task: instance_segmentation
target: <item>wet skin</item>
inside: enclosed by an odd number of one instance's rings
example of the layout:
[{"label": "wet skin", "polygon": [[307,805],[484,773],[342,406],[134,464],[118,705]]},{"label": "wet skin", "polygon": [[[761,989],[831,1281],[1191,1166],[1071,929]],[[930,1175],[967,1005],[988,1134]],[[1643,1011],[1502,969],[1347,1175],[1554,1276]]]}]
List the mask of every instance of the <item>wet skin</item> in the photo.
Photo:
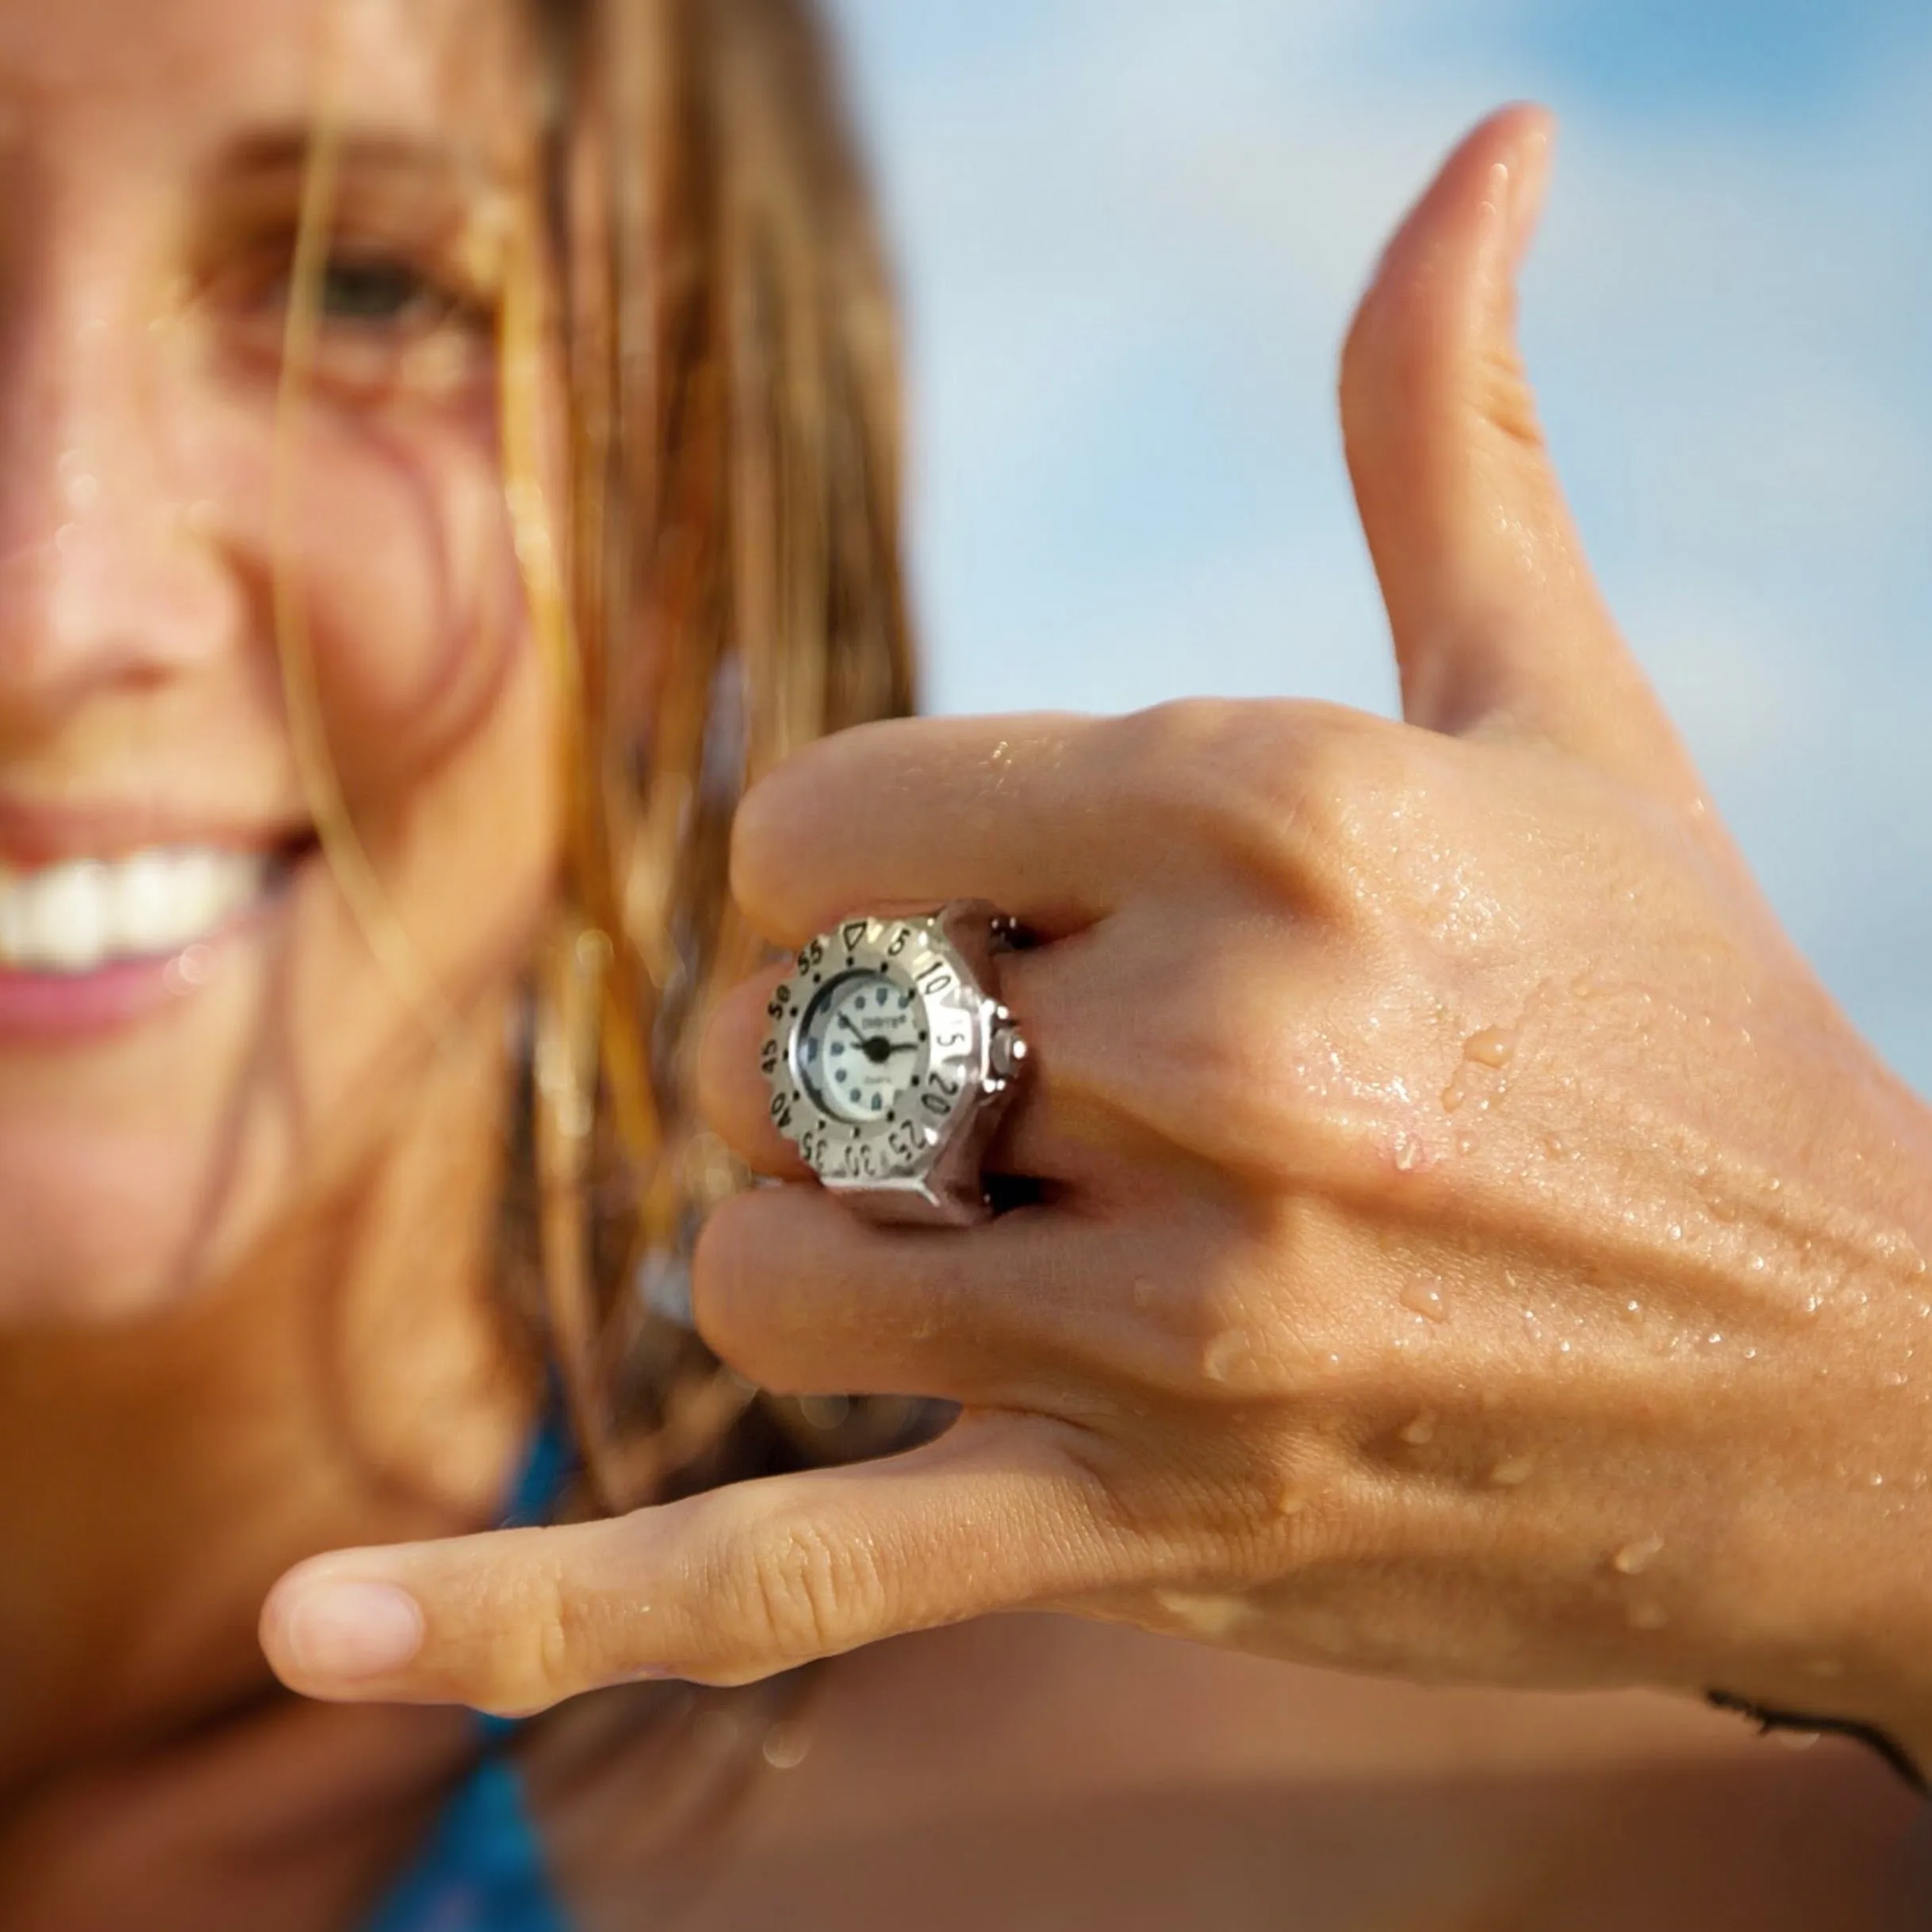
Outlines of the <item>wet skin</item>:
[{"label": "wet skin", "polygon": [[[1918,1693],[1869,1620],[1904,1587],[1876,1563],[1911,1528],[1836,1498],[1805,1572],[1866,1579],[1836,1624],[1830,1604],[1773,1594],[1763,1642],[1739,1652],[1735,1581],[1684,1566],[1713,1512],[1711,1434],[1755,1443],[1794,1413],[1792,1377],[1820,1359],[1841,1374],[1777,1459],[1756,1458],[1815,1501],[1834,1430],[1863,1430],[1903,1302],[1922,1129],[1867,1064],[1752,899],[1580,578],[1498,354],[1494,195],[1535,167],[1539,123],[1508,116],[1485,130],[1420,215],[1358,337],[1351,414],[1359,485],[1398,636],[1414,734],[1286,705],[1167,713],[1115,726],[933,724],[857,734],[776,780],[741,830],[738,886],[782,939],[849,903],[980,889],[1055,933],[1022,987],[1050,1083],[1022,1111],[1007,1157],[1097,1209],[1083,1250],[1016,1221],[991,1262],[930,1245],[918,1268],[799,1187],[760,1197],[707,1240],[699,1290],[707,1331],[775,1386],[932,1386],[1033,1428],[1030,1438],[970,1429],[899,1516],[868,1478],[756,1491],[547,1542],[431,1546],[488,1521],[532,1406],[487,1286],[505,1016],[554,861],[547,697],[526,636],[500,496],[486,236],[527,167],[525,53],[510,20],[454,0],[0,2],[0,865],[114,859],[146,845],[236,842],[287,853],[284,889],[111,1024],[0,1036],[0,1921],[56,1926],[348,1923],[433,1811],[468,1734],[444,1711],[298,1704],[274,1693],[254,1620],[278,1574],[319,1550],[405,1546],[400,1556],[337,1557],[270,1600],[263,1635],[282,1674],[331,1697],[439,1698],[519,1710],[650,1666],[734,1679],[979,1608],[1063,1602],[1225,1645],[1381,1668],[1573,1681],[1698,1681],[1741,1658],[1767,1689],[1832,1694],[1911,1720]],[[1514,1861],[1566,1875],[1536,1923],[1590,1896],[1593,1862],[1648,1875],[1666,1894],[1695,1844],[1659,1830],[1652,1862],[1623,1846],[1559,1855],[1608,1788],[1662,1757],[1695,1759],[1746,1844],[1798,1790],[1830,1828],[1802,1839],[1780,1898],[1803,1902],[1896,1827],[1884,1788],[1834,1752],[1770,1780],[1735,1729],[1654,1700],[1474,1703],[1447,1725],[1420,1695],[1077,1624],[1028,1620],[914,1640],[832,1668],[814,1752],[722,1841],[737,1894],[688,1890],[685,1922],[896,1922],[1054,1891],[1114,1857],[1123,1765],[1160,1823],[1133,1835],[1184,1873],[1205,1853],[1255,1874],[1255,1921],[1319,1882],[1344,1922],[1367,1870],[1279,1827],[1355,1727],[1370,1781],[1453,1784],[1484,1727],[1523,1727],[1468,1832],[1494,1853],[1474,1892],[1451,1861],[1416,1866],[1405,1910],[1523,1903]],[[343,242],[300,424],[293,562],[351,815],[412,953],[447,1012],[431,1033],[319,861],[285,715],[271,619],[282,282],[327,19],[354,77]],[[600,1833],[600,1804],[654,1768],[647,1726],[596,1777],[546,1782],[581,1734],[560,1724],[538,1747],[539,1795],[592,1923],[629,1923],[635,1859],[670,1884],[697,1854]],[[1605,1231],[1604,1206],[1695,1172],[1667,1142],[1620,1165],[1661,1098],[1717,1094],[1728,1133],[1700,1186],[1717,1225],[1696,1265],[1665,1262],[1677,1221]],[[320,1639],[358,1634],[303,1593],[327,1579],[402,1578],[424,1641],[412,1665],[332,1669]],[[1661,907],[1636,937],[1583,930],[1575,853],[1609,850]],[[748,991],[720,1017],[710,1048],[719,1125],[753,1157]],[[1858,1184],[1779,1131],[1796,1065],[1868,1160]],[[1879,1312],[1752,1293],[1754,1255],[1848,1257],[1835,1280]],[[881,1889],[804,1851],[903,1800]],[[898,847],[846,835],[883,777],[911,762],[931,781]],[[1741,973],[1760,1014],[1819,1044],[1709,1057]],[[1172,838],[1086,849],[1102,785],[1141,791]],[[1626,1457],[1628,1485],[1588,1506],[1629,1409],[1591,1406],[1583,1367],[1664,1423]],[[1072,1017],[1098,1016],[1102,1037],[1158,1015],[1139,1086],[1117,1092]],[[804,1592],[769,1552],[859,1549],[854,1589]],[[1777,1361],[1746,1387],[1670,1338],[1705,1330]],[[1171,1923],[1146,1890],[1084,1883],[1094,1922]],[[1647,995],[1664,1088],[1612,1081]],[[1574,1176],[1500,1230],[1475,1209],[1528,1174]],[[1643,1275],[1640,1309],[1660,1328],[1589,1293],[1608,1253]],[[1567,828],[1577,844],[1529,853],[1493,838],[1502,822]],[[935,1305],[976,1309],[943,1359],[919,1340]],[[1520,1791],[1581,1765],[1568,1804],[1527,1808]],[[680,1599],[661,1560],[722,1553]],[[1527,1335],[1511,1244],[1535,1248]],[[758,1285],[785,1283],[814,1312],[801,1328]],[[1326,921],[1326,956],[1272,942]],[[1485,977],[1485,931],[1503,931],[1511,972]],[[1764,1560],[1790,1546],[1774,1509],[1758,1525]],[[1562,1096],[1616,1099],[1576,1130]],[[981,808],[1003,791],[1024,803],[1017,826]]]},{"label": "wet skin", "polygon": [[1932,1116],[1859,1038],[1781,931],[1594,586],[1543,447],[1514,341],[1514,274],[1540,208],[1551,147],[1547,117],[1520,108],[1492,117],[1453,155],[1386,255],[1343,359],[1343,420],[1360,511],[1390,613],[1406,715],[1399,723],[1294,700],[1181,703],[1133,717],[909,720],[865,726],[811,748],[759,784],[738,816],[732,883],[753,922],[788,948],[864,907],[991,899],[1047,941],[1007,963],[1002,989],[1036,1048],[1001,1158],[1045,1186],[1041,1204],[942,1237],[867,1226],[803,1179],[772,1128],[755,1056],[770,979],[734,994],[712,1023],[705,1081],[719,1129],[775,1179],[711,1217],[693,1274],[699,1325],[725,1358],[769,1387],[928,1392],[965,1409],[944,1440],[894,1465],[754,1485],[568,1533],[334,1555],[295,1574],[269,1602],[264,1636],[288,1681],[322,1696],[457,1698],[516,1712],[650,1669],[723,1684],[990,1610],[1056,1608],[1278,1658],[1439,1680],[1569,1689],[1645,1683],[1876,1725],[1932,1758],[1932,1602],[1918,1554],[1932,1527],[1924,1349],[1932,1343]]}]

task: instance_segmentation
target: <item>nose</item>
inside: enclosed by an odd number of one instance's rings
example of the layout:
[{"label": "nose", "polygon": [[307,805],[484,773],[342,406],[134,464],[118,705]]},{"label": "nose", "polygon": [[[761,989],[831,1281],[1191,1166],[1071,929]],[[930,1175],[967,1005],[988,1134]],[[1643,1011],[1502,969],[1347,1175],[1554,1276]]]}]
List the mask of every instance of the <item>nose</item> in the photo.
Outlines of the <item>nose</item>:
[{"label": "nose", "polygon": [[0,326],[0,747],[49,734],[95,700],[179,680],[236,647],[244,618],[243,592],[210,533],[194,473],[196,435],[194,362],[180,337],[185,325],[117,312],[117,305],[43,300],[17,305]]}]

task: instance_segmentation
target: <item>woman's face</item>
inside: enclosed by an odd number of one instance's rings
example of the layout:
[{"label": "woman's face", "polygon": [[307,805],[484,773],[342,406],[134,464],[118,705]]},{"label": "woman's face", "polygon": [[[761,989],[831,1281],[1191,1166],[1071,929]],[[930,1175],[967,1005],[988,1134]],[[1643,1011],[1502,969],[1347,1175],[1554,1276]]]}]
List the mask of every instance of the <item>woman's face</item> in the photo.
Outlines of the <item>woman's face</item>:
[{"label": "woman's face", "polygon": [[[549,883],[554,839],[546,693],[524,627],[498,466],[489,259],[528,151],[527,50],[511,10],[446,0],[0,0],[0,1324],[132,1315],[179,1300],[309,1210],[366,1161],[424,1081],[436,1050],[404,979],[412,972],[457,1010],[480,1014],[515,974]],[[318,713],[352,822],[396,923],[380,960],[321,857],[286,707],[274,619],[278,476],[286,474],[289,578],[303,607]],[[276,442],[284,298],[309,144],[332,73],[342,109],[337,210],[312,366],[282,470]]]}]

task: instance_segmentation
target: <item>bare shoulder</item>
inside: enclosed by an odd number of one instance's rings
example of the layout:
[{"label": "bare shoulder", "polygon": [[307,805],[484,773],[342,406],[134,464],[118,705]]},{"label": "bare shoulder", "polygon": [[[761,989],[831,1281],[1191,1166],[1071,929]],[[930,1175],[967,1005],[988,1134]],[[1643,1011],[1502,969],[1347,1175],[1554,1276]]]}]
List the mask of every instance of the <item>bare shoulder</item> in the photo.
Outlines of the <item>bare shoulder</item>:
[{"label": "bare shoulder", "polygon": [[880,1646],[792,1686],[719,1698],[638,1692],[582,1700],[533,1741],[528,1775],[559,1878],[585,1932],[705,1932],[784,1921],[799,1932],[1010,1928],[1012,1932],[1278,1929],[1290,1906],[1304,1932],[1370,1924],[1414,1932],[1598,1932],[1641,1924],[1657,1932],[1879,1928],[1913,1802],[1857,1747],[1827,1742],[1800,1754],[1690,1704],[1640,1693],[1570,1696],[1420,1690],[1236,1657],[1183,1643],[1055,1619],[1016,1616]]}]

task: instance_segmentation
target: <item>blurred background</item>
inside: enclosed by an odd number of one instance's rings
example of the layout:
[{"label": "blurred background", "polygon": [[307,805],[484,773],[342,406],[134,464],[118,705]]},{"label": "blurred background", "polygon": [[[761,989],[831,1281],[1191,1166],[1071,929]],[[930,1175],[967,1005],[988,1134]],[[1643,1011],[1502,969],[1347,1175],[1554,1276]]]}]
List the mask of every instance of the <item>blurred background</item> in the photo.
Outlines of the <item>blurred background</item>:
[{"label": "blurred background", "polygon": [[1562,118],[1554,191],[1525,283],[1525,342],[1551,441],[1609,596],[1781,911],[1860,1024],[1922,1093],[1932,1084],[1932,10],[1922,0],[834,0],[884,188],[908,301],[914,380],[914,542],[933,709],[1128,709],[1184,693],[1311,695],[1390,711],[1395,688],[1378,603],[1351,511],[1332,403],[1335,358],[1351,305],[1391,226],[1463,128],[1505,99],[1540,98]]}]

